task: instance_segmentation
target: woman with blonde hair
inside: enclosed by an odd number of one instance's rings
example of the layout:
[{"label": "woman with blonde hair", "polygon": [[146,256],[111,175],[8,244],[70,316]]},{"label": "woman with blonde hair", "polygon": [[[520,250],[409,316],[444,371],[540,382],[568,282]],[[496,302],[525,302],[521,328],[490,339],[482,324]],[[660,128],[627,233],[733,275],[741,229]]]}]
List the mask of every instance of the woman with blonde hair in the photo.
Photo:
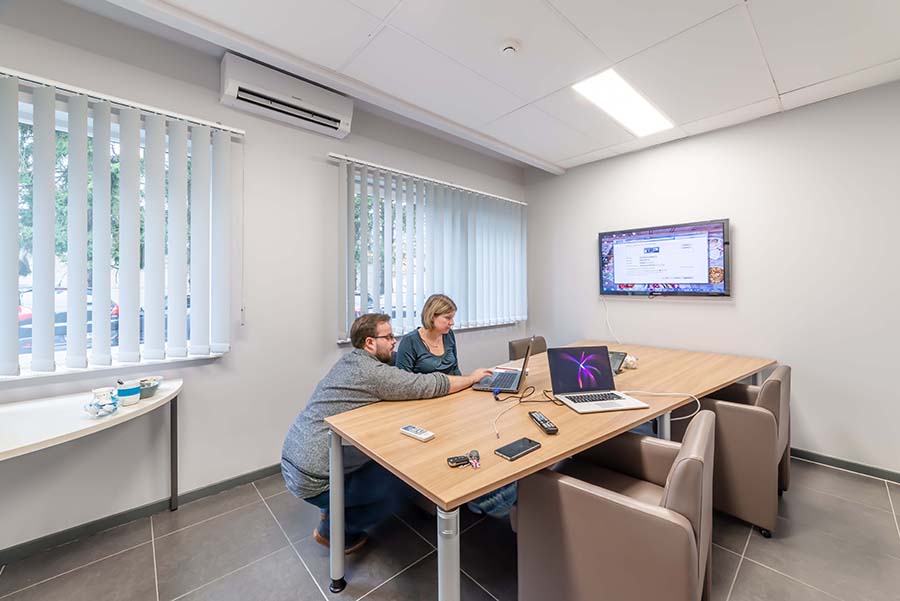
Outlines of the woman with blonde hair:
[{"label": "woman with blonde hair", "polygon": [[[461,373],[459,368],[455,336],[452,330],[457,307],[453,300],[443,294],[434,294],[427,299],[421,313],[422,327],[404,336],[399,343],[395,361],[396,367],[411,372],[423,374],[439,371],[448,375],[457,375]],[[506,518],[517,499],[517,483],[511,483],[478,498],[467,504],[470,510],[478,514],[485,514],[498,518]]]},{"label": "woman with blonde hair", "polygon": [[422,327],[404,336],[398,345],[395,362],[396,367],[416,373],[428,373],[439,372],[449,375],[461,375],[458,361],[455,336],[452,330],[457,307],[453,300],[443,294],[433,294],[426,301],[421,312]]}]

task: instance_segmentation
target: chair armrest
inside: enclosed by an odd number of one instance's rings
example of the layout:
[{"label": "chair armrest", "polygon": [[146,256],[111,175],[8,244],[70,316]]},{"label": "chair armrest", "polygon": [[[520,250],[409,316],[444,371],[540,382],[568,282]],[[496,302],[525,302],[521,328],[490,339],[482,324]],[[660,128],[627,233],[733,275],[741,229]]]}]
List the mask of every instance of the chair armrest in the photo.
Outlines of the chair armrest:
[{"label": "chair armrest", "polygon": [[645,599],[690,600],[699,598],[698,554],[693,530],[685,517],[665,508],[648,504],[556,472],[544,470],[519,482],[518,524],[519,588],[522,600],[567,599],[596,599],[599,590],[607,598],[623,601],[637,601]]},{"label": "chair armrest", "polygon": [[627,432],[576,455],[578,459],[590,462],[657,485],[664,487],[674,461],[681,447],[679,443]]},{"label": "chair armrest", "polygon": [[735,445],[740,444],[740,448],[749,449],[766,449],[770,448],[774,451],[777,434],[777,425],[775,417],[772,412],[764,408],[753,405],[746,405],[725,400],[705,397],[701,399],[701,409],[713,411],[716,415],[716,447],[718,451],[730,444]]},{"label": "chair armrest", "polygon": [[708,397],[746,405],[754,405],[760,391],[760,386],[736,383],[716,391],[709,394]]}]

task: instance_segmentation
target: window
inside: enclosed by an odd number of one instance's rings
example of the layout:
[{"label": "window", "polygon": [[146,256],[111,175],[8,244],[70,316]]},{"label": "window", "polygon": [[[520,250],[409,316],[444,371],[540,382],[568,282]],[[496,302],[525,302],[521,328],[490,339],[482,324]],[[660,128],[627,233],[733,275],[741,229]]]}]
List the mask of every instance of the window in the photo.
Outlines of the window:
[{"label": "window", "polygon": [[81,93],[0,73],[0,352],[0,375],[18,375],[21,368],[34,372],[55,371],[58,363],[73,368],[223,352],[229,349],[228,315],[231,149],[234,132]]},{"label": "window", "polygon": [[367,312],[383,312],[392,316],[395,332],[406,333],[420,325],[419,313],[427,297],[434,293],[445,293],[458,305],[457,328],[477,327],[512,323],[526,319],[526,258],[525,247],[526,207],[523,203],[368,164],[340,156],[346,206],[347,239],[346,312],[342,324],[346,333],[355,317]]}]

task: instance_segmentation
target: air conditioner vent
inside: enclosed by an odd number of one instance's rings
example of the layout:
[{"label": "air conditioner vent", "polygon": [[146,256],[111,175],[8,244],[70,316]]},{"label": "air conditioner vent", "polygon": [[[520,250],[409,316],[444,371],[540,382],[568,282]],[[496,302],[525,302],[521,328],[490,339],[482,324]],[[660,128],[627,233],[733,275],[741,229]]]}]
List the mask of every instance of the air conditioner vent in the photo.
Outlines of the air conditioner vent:
[{"label": "air conditioner vent", "polygon": [[254,105],[276,111],[286,115],[324,126],[337,131],[340,127],[340,120],[333,117],[305,109],[301,106],[283,102],[275,98],[242,87],[238,87],[237,100],[247,102]]}]

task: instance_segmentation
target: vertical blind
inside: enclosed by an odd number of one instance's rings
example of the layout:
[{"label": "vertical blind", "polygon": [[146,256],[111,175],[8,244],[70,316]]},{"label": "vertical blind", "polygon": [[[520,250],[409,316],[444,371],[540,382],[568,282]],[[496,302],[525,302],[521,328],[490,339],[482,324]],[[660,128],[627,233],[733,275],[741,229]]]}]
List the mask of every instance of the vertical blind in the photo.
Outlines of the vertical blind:
[{"label": "vertical blind", "polygon": [[241,141],[240,134],[183,119],[0,73],[0,376],[18,375],[25,364],[34,372],[55,371],[58,359],[70,368],[126,363],[228,351],[231,247],[232,141]]},{"label": "vertical blind", "polygon": [[420,313],[427,296],[436,293],[446,294],[457,303],[456,328],[465,328],[505,324],[525,320],[527,316],[526,273],[526,207],[523,203],[335,155],[340,161],[342,192],[345,196],[347,238],[345,335],[353,320],[362,313],[381,312],[391,315],[395,332],[406,333],[420,325]]}]

